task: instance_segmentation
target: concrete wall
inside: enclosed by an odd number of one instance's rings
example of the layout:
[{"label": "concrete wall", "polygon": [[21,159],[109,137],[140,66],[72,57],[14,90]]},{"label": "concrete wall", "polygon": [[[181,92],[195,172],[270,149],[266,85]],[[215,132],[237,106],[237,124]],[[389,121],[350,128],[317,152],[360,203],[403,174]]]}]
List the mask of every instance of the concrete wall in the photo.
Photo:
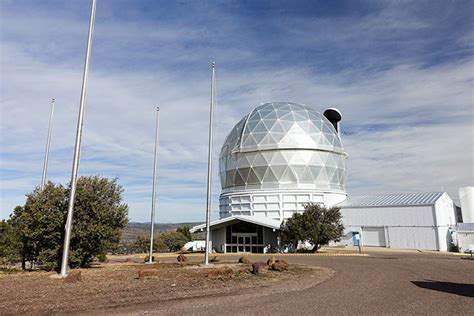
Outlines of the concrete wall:
[{"label": "concrete wall", "polygon": [[212,249],[220,252],[224,252],[224,248],[223,247],[226,241],[226,227],[222,227],[211,231]]}]

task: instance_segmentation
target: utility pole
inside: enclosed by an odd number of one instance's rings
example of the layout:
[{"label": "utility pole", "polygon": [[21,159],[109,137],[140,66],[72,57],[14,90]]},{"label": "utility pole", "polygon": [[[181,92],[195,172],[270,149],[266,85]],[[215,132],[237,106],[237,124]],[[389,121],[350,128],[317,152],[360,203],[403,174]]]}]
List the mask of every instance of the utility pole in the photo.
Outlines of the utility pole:
[{"label": "utility pole", "polygon": [[55,99],[53,98],[52,97],[50,115],[49,119],[48,132],[46,145],[44,161],[42,179],[41,183],[40,190],[43,191],[45,184],[46,181],[47,169],[49,152],[50,144],[52,129],[52,123],[54,112],[55,103]]},{"label": "utility pole", "polygon": [[211,202],[212,168],[212,158],[213,128],[213,111],[215,99],[215,63],[212,61],[211,90],[210,115],[209,124],[209,135],[208,158],[208,166],[207,189],[206,216],[206,234],[205,255],[205,259],[204,264],[207,265],[209,264],[209,253],[211,250],[209,246],[210,244],[210,224]]},{"label": "utility pole", "polygon": [[65,232],[60,277],[67,277],[67,271],[69,250],[73,217],[74,203],[78,170],[79,166],[81,143],[83,123],[84,107],[86,95],[87,81],[88,74],[93,32],[96,8],[96,0],[92,0],[88,37],[86,52],[83,75],[78,118],[76,136],[74,155],[71,176],[71,186],[67,218],[65,228]]},{"label": "utility pole", "polygon": [[157,163],[158,144],[159,134],[159,107],[157,107],[156,121],[155,140],[155,144],[153,170],[153,174],[152,195],[151,218],[150,244],[149,255],[149,263],[151,264],[153,261],[153,247],[154,231],[154,227],[155,219],[154,221],[155,213],[156,191],[156,185]]}]

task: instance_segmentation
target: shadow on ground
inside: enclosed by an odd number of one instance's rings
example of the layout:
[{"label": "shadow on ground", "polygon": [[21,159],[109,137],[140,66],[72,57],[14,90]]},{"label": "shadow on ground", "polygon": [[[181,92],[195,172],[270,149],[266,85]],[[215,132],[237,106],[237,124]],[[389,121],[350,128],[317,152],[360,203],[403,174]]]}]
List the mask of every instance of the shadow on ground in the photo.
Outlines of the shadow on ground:
[{"label": "shadow on ground", "polygon": [[422,288],[427,289],[448,293],[454,294],[467,297],[474,297],[474,284],[455,283],[449,282],[444,282],[428,280],[426,281],[410,281],[415,285]]}]

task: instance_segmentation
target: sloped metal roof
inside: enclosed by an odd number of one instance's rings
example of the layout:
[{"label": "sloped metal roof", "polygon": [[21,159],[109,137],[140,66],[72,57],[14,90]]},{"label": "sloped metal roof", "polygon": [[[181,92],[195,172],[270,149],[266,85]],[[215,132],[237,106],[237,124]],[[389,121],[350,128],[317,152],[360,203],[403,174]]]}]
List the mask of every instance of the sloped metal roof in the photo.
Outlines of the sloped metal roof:
[{"label": "sloped metal roof", "polygon": [[[260,217],[252,216],[238,215],[236,216],[232,216],[224,218],[214,221],[210,223],[210,227],[216,226],[222,224],[233,221],[243,221],[267,227],[274,229],[280,229],[281,221],[269,218]],[[194,226],[191,230],[192,233],[200,231],[206,228],[206,224],[202,224],[200,225]]]},{"label": "sloped metal roof", "polygon": [[458,223],[456,229],[457,232],[470,232],[474,233],[474,223]]},{"label": "sloped metal roof", "polygon": [[338,205],[338,207],[347,208],[376,207],[403,206],[409,206],[432,205],[445,193],[443,192],[428,192],[426,193],[410,193],[392,194],[370,195],[350,197],[346,200]]}]

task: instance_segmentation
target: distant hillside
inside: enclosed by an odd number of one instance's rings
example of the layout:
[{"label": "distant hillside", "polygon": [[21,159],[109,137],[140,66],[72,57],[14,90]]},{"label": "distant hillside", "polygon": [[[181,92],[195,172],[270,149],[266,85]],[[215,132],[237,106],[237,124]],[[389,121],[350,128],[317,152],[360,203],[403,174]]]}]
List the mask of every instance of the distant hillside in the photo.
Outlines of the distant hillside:
[{"label": "distant hillside", "polygon": [[[122,242],[127,243],[134,242],[138,236],[143,235],[150,235],[150,223],[145,223],[131,222],[122,230]],[[201,222],[191,222],[187,223],[155,223],[155,234],[163,231],[174,230],[181,226],[187,225],[191,227],[201,224]]]}]

